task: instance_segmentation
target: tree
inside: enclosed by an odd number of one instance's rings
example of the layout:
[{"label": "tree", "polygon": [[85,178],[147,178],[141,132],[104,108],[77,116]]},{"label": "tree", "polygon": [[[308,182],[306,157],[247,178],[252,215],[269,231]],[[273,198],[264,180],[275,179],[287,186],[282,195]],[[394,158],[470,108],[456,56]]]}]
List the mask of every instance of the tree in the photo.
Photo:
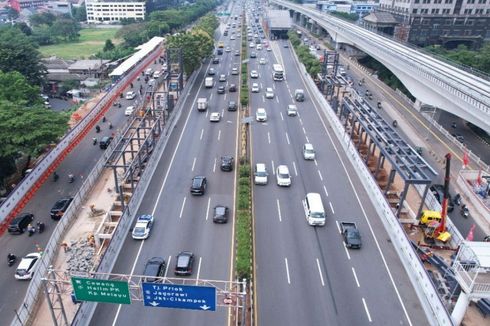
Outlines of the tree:
[{"label": "tree", "polygon": [[44,12],[42,13],[35,14],[31,16],[30,15],[29,21],[33,27],[34,26],[46,25],[50,26],[57,20],[56,16],[52,13],[48,12]]},{"label": "tree", "polygon": [[16,23],[14,26],[24,33],[24,34],[28,36],[32,35],[32,29],[24,22],[19,22],[21,23]]},{"label": "tree", "polygon": [[103,47],[103,52],[106,52],[114,50],[115,47],[113,43],[110,39],[107,39],[105,42],[104,49]]},{"label": "tree", "polygon": [[57,19],[52,25],[50,29],[52,35],[53,35],[57,38],[62,40],[66,42],[69,41],[76,41],[79,37],[79,32],[81,28],[78,23],[71,19]]},{"label": "tree", "polygon": [[4,73],[0,71],[0,100],[6,100],[13,103],[32,104],[41,104],[41,99],[39,95],[40,91],[39,87],[28,84],[27,80],[23,75],[16,71]]},{"label": "tree", "polygon": [[25,76],[29,83],[37,85],[40,85],[46,72],[45,68],[40,62],[40,54],[32,40],[19,30],[11,27],[0,30],[0,70],[4,72],[18,71]]},{"label": "tree", "polygon": [[200,64],[202,59],[209,56],[212,52],[214,47],[214,41],[204,30],[196,29],[191,32],[178,34],[169,38],[167,43],[169,48],[181,48],[183,52],[184,70],[187,75],[193,72]]},{"label": "tree", "polygon": [[84,4],[79,7],[73,7],[72,5],[72,15],[74,19],[78,22],[82,22],[86,21],[86,9],[85,4]]},{"label": "tree", "polygon": [[137,23],[135,24],[125,25],[116,33],[116,37],[124,39],[126,46],[131,47],[135,47],[143,43],[146,36],[145,25],[141,23]]}]

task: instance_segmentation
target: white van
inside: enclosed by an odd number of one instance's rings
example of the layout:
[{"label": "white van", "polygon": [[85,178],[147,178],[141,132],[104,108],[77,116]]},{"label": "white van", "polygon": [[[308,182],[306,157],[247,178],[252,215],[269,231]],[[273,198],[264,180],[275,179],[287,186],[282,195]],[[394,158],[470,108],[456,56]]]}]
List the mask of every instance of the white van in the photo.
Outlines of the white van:
[{"label": "white van", "polygon": [[205,80],[205,87],[208,88],[212,88],[214,84],[214,82],[213,77],[206,77]]},{"label": "white van", "polygon": [[254,178],[254,183],[257,185],[266,185],[268,182],[268,174],[266,166],[264,163],[258,163],[255,165]]},{"label": "white van", "polygon": [[302,201],[307,221],[311,226],[325,226],[325,220],[326,214],[322,202],[320,194],[316,193],[308,193],[303,201]]},{"label": "white van", "polygon": [[315,160],[315,151],[312,145],[313,144],[307,143],[303,145],[303,156],[305,160]]}]

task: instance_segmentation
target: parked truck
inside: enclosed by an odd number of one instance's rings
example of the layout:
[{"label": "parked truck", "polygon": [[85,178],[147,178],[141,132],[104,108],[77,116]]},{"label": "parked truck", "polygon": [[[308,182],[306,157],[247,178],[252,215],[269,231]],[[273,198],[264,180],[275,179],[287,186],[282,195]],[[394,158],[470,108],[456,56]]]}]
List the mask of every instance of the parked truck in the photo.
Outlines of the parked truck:
[{"label": "parked truck", "polygon": [[206,77],[205,80],[205,87],[207,88],[211,88],[213,87],[214,81],[212,77]]},{"label": "parked truck", "polygon": [[207,98],[198,98],[197,101],[197,110],[200,111],[206,111],[208,106],[208,103]]},{"label": "parked truck", "polygon": [[355,222],[340,222],[340,226],[342,235],[345,243],[348,248],[355,248],[360,249],[362,245],[362,243],[360,233]]}]

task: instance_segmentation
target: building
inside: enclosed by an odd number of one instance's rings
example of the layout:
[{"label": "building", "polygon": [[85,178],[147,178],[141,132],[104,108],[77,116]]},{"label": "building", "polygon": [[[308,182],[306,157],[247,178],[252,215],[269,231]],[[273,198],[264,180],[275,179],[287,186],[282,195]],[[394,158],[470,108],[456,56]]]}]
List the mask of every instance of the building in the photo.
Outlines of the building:
[{"label": "building", "polygon": [[392,14],[399,23],[394,32],[394,36],[401,40],[406,41],[419,46],[425,46],[435,44],[439,44],[443,45],[447,48],[454,48],[461,44],[467,45],[470,48],[478,48],[486,41],[490,40],[490,0],[412,0],[402,1],[380,0],[380,6],[378,10]]},{"label": "building", "polygon": [[47,1],[48,0],[9,0],[10,6],[19,13],[22,9],[36,8],[41,7],[46,5]]},{"label": "building", "polygon": [[117,23],[122,19],[144,20],[146,11],[146,4],[144,0],[140,1],[123,1],[101,0],[86,0],[87,23],[91,24],[108,24]]},{"label": "building", "polygon": [[72,14],[72,5],[70,2],[66,1],[49,1],[48,3],[47,1],[45,8],[46,8],[50,11],[55,13],[69,15],[71,18]]},{"label": "building", "polygon": [[280,38],[287,38],[287,32],[291,29],[292,25],[292,21],[288,10],[269,10],[266,12],[265,23],[268,29],[271,39]]},{"label": "building", "polygon": [[332,0],[324,1],[326,0],[316,1],[316,9],[326,12],[331,12],[356,13],[361,17],[373,11],[378,8],[379,4],[372,1],[362,1],[340,0]]}]

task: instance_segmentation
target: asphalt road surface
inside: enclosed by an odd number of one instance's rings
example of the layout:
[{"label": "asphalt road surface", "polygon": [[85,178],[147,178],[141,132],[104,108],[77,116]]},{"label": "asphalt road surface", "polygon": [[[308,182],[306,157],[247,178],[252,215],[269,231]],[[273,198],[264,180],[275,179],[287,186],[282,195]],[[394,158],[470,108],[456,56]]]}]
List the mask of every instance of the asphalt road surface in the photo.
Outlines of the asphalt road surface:
[{"label": "asphalt road surface", "polygon": [[[14,279],[15,270],[22,257],[29,253],[37,251],[36,244],[42,249],[46,244],[57,222],[50,218],[49,213],[55,202],[62,197],[74,196],[78,189],[82,184],[84,177],[88,175],[102,154],[102,149],[92,144],[92,137],[98,137],[109,136],[119,128],[123,127],[129,119],[124,114],[125,107],[139,100],[139,96],[133,100],[121,99],[121,109],[113,105],[106,114],[107,121],[105,123],[99,122],[102,131],[97,134],[93,129],[86,137],[65,159],[56,171],[60,177],[56,183],[52,178],[48,179],[24,209],[24,212],[32,212],[35,216],[34,222],[43,221],[46,225],[46,231],[41,234],[36,233],[32,237],[28,237],[27,232],[20,235],[13,235],[5,233],[0,239],[1,256],[6,257],[9,252],[13,253],[19,258],[15,266],[9,267],[4,263],[0,265],[0,286],[3,294],[0,298],[0,324],[5,325],[11,322],[15,315],[14,309],[18,309],[24,298],[29,281],[18,281]],[[74,183],[68,183],[68,176],[71,172],[76,178]],[[139,85],[145,81],[133,82],[134,90],[139,89]],[[153,64],[149,65],[155,70],[159,65]],[[113,126],[112,131],[108,127],[109,120]],[[126,91],[130,90],[129,86]]]},{"label": "asphalt road surface", "polygon": [[[261,88],[260,92],[251,94],[251,116],[260,107],[265,108],[268,116],[267,123],[252,123],[252,139],[253,163],[265,163],[269,171],[269,185],[253,187],[256,239],[256,273],[257,325],[364,325],[370,323],[392,325],[421,325],[428,324],[415,292],[368,197],[344,154],[338,152],[340,145],[334,140],[327,121],[319,111],[319,106],[307,91],[305,103],[294,102],[294,89],[307,89],[292,57],[292,49],[283,47],[283,41],[272,41],[274,52],[257,51],[259,56],[267,59],[268,65],[258,65],[258,59],[251,59],[250,69],[258,70],[260,76],[258,80],[250,79],[250,83],[259,81]],[[327,214],[326,225],[322,227],[313,227],[308,225],[301,202],[308,192],[320,193]],[[359,250],[346,250],[337,226],[340,221],[356,222],[363,236],[363,248]],[[292,187],[283,188],[276,186],[274,169],[280,164],[287,164],[292,177]],[[317,151],[316,161],[303,161],[301,149],[305,142],[311,142]],[[285,67],[286,81],[273,82],[271,67],[276,61]],[[288,104],[297,104],[299,113],[298,117],[287,117],[286,110]],[[264,98],[266,87],[273,87],[275,94],[274,100]]]},{"label": "asphalt road surface", "polygon": [[[225,40],[225,47],[230,46],[232,51],[221,56],[219,64],[206,63],[200,71],[195,83],[185,100],[181,120],[173,132],[140,208],[138,214],[154,214],[155,222],[150,239],[143,241],[134,241],[129,234],[112,272],[135,275],[142,275],[147,259],[157,256],[164,258],[168,265],[164,276],[175,277],[173,271],[177,254],[184,250],[192,251],[196,257],[191,279],[207,279],[229,281],[231,276],[233,236],[235,169],[231,172],[221,172],[219,164],[221,155],[233,155],[236,159],[237,143],[238,112],[228,112],[226,108],[229,100],[237,100],[237,93],[228,93],[228,85],[232,83],[239,85],[239,75],[230,76],[232,66],[239,67],[241,57],[233,55],[233,50],[239,49],[239,40]],[[90,325],[160,325],[164,323],[170,325],[225,325],[228,317],[227,309],[218,307],[216,312],[206,312],[148,307],[144,307],[142,302],[134,302],[130,305],[119,306],[99,303]],[[192,196],[189,192],[192,176],[203,175],[207,177],[208,185],[205,196]],[[218,204],[228,206],[230,210],[230,222],[226,224],[214,224],[212,220],[213,215],[212,208]],[[204,88],[204,78],[210,66],[216,70],[214,88]],[[197,112],[195,103],[199,97],[208,97],[209,107],[206,112]],[[217,123],[209,122],[210,112],[220,112],[222,116],[221,121]],[[227,85],[226,94],[217,94],[217,85]],[[227,82],[217,82],[220,73],[227,74]]]}]

